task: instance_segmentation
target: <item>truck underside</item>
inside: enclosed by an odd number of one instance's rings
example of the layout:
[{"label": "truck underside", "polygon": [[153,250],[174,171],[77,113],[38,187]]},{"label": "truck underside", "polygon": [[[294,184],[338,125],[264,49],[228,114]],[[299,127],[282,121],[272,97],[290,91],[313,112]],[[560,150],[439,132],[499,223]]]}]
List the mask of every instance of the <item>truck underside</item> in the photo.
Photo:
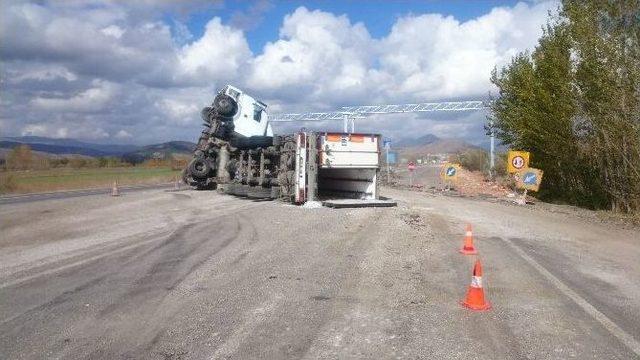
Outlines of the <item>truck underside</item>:
[{"label": "truck underside", "polygon": [[[269,136],[271,131],[266,113],[260,115],[266,105],[247,96],[238,89],[228,86],[217,94],[211,106],[203,109],[202,116],[204,128],[195,148],[193,158],[183,172],[183,181],[193,187],[200,189],[214,189],[227,194],[257,198],[277,198],[298,203],[316,199],[318,193],[341,197],[364,199],[377,199],[378,141],[379,135],[347,134],[320,134],[304,132],[288,135]],[[252,114],[246,109],[254,105],[259,106]]]}]

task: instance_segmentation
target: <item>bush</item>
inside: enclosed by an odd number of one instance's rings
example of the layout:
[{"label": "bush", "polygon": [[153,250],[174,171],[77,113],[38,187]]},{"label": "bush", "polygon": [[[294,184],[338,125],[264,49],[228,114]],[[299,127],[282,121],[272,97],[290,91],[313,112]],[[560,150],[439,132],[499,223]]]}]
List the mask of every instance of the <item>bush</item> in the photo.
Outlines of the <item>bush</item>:
[{"label": "bush", "polygon": [[455,161],[465,168],[471,171],[480,171],[487,172],[489,169],[489,155],[487,151],[480,149],[471,149],[456,155],[456,159]]},{"label": "bush", "polygon": [[11,174],[9,174],[5,176],[0,176],[0,193],[8,193],[12,192],[16,190],[18,185],[15,176]]}]

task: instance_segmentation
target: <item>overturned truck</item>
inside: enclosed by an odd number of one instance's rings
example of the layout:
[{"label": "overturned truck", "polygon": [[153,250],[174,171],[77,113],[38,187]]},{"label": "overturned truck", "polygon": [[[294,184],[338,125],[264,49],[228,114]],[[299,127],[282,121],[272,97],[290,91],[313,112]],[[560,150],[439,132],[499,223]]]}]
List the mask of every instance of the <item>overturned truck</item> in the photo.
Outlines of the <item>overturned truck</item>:
[{"label": "overturned truck", "polygon": [[265,104],[244,93],[240,89],[227,85],[216,95],[212,104],[201,111],[204,128],[194,151],[194,156],[183,173],[183,181],[196,189],[214,189],[227,194],[265,199],[282,199],[300,204],[309,201],[324,198],[343,198],[369,200],[378,199],[378,174],[380,166],[380,136],[375,134],[360,134],[302,131],[294,134],[278,135],[273,134]]}]

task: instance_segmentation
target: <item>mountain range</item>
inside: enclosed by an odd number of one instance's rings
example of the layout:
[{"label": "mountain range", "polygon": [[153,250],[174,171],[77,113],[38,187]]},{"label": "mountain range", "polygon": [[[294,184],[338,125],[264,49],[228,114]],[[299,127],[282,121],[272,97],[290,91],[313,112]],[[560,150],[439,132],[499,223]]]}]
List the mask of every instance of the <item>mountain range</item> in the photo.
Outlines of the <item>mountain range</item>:
[{"label": "mountain range", "polygon": [[410,138],[401,140],[394,144],[392,144],[392,148],[396,149],[403,157],[412,158],[416,158],[430,154],[452,154],[461,152],[472,149],[480,149],[480,147],[470,144],[461,139],[448,139],[440,138],[432,134],[428,134],[417,138]]},{"label": "mountain range", "polygon": [[119,144],[105,144],[84,142],[74,139],[56,139],[44,137],[30,136],[24,136],[20,137],[0,137],[0,150],[5,149],[0,154],[5,154],[11,149],[23,144],[29,145],[32,150],[45,155],[49,154],[53,156],[70,155],[77,155],[93,157],[118,157],[131,162],[141,162],[154,156],[154,154],[159,154],[166,158],[175,154],[191,154],[196,144],[190,142],[180,141],[173,141],[157,144],[143,146]]},{"label": "mountain range", "polygon": [[[191,155],[196,143],[181,141],[172,141],[144,146],[117,144],[105,144],[85,142],[74,139],[60,139],[32,136],[23,136],[21,137],[0,137],[0,156],[17,146],[23,144],[28,144],[32,150],[44,155],[59,156],[77,155],[93,157],[117,157],[129,162],[135,163],[140,162],[158,155],[167,158],[172,155],[179,154]],[[392,144],[392,149],[397,150],[404,156],[413,157],[428,154],[455,153],[478,147],[459,139],[442,139],[430,133],[421,137],[401,139]]]}]

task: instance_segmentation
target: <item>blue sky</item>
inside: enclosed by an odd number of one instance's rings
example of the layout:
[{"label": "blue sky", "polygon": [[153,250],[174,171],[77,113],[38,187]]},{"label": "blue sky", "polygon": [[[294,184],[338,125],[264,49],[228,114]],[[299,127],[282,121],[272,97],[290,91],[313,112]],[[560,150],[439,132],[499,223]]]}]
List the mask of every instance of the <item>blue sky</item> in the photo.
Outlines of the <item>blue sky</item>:
[{"label": "blue sky", "polygon": [[[201,130],[200,110],[211,102],[218,88],[231,83],[269,104],[269,112],[333,111],[341,106],[486,99],[495,89],[488,79],[492,70],[506,65],[517,53],[535,48],[549,12],[558,6],[556,0],[527,2],[503,1],[275,1],[143,0],[135,1],[89,0],[85,1],[19,0],[0,3],[0,136],[33,135],[116,143],[149,143],[173,140],[196,140]],[[418,137],[429,133],[448,138],[461,138],[477,144],[487,141],[483,130],[486,114],[482,112],[409,114],[370,118],[358,122],[358,131],[382,133],[395,139]],[[286,133],[302,126],[312,129],[334,131],[342,126],[335,122],[275,125],[275,132]]]},{"label": "blue sky", "polygon": [[[514,6],[518,1],[479,0],[417,1],[362,1],[274,1],[262,6],[266,9],[254,18],[256,23],[253,27],[248,27],[245,33],[251,49],[254,53],[259,52],[266,43],[278,38],[279,29],[285,15],[289,14],[299,7],[303,6],[311,10],[320,10],[330,12],[337,15],[347,15],[352,22],[363,22],[372,36],[378,38],[385,36],[390,30],[397,18],[409,14],[438,13],[447,16],[452,16],[463,22],[477,17],[487,13],[492,9],[499,6]],[[229,22],[233,16],[239,13],[251,13],[251,9],[263,2],[243,1],[230,1],[211,6],[203,11],[190,15],[186,19],[182,18],[191,33],[196,37],[202,36],[205,24],[214,16],[221,17],[224,22]],[[181,19],[180,15],[168,13],[166,17]]]}]

